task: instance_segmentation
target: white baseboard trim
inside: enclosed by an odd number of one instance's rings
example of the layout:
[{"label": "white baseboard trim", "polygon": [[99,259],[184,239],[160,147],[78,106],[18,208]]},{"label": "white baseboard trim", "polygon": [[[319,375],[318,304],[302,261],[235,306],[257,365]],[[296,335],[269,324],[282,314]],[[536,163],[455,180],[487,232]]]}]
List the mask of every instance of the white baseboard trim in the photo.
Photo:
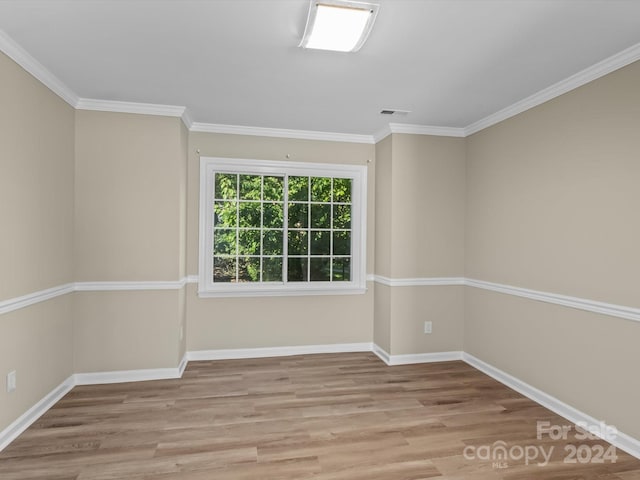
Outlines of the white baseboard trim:
[{"label": "white baseboard trim", "polygon": [[[88,373],[73,374],[17,419],[0,433],[0,452],[76,385],[105,384],[181,378],[189,361],[275,357],[308,354],[362,352],[373,352],[388,366],[461,360],[575,424],[581,422],[590,425],[600,425],[601,422],[554,397],[465,352],[456,351],[401,355],[391,355],[375,343],[360,343],[258,348],[194,351],[186,352],[177,368],[166,368]],[[640,459],[640,440],[619,431],[617,435],[610,443],[635,457]]]},{"label": "white baseboard trim", "polygon": [[376,344],[374,342],[372,345],[372,349],[373,353],[379,357],[385,364],[390,365],[390,356],[388,352]]},{"label": "white baseboard trim", "polygon": [[382,348],[376,344],[373,344],[372,349],[373,353],[377,355],[383,362],[390,366],[426,363],[443,362],[449,361],[462,360],[463,356],[463,351],[452,351],[414,354],[391,355]]},{"label": "white baseboard trim", "polygon": [[368,342],[364,343],[335,344],[275,347],[256,348],[240,349],[227,349],[213,350],[191,351],[187,352],[187,359],[191,361],[258,358],[288,356],[311,354],[334,353],[367,352],[372,351],[372,344]]},{"label": "white baseboard trim", "polygon": [[186,350],[180,362],[180,363],[178,367],[178,377],[181,378],[186,368],[188,363],[187,353]]},{"label": "white baseboard trim", "polygon": [[[588,425],[601,425],[602,422],[583,412],[544,392],[493,366],[468,353],[463,353],[462,360],[496,380],[575,424],[580,423],[584,423]],[[640,440],[634,438],[619,431],[614,440],[607,439],[611,444],[637,458],[640,458]]]},{"label": "white baseboard trim", "polygon": [[146,381],[172,379],[176,379],[182,377],[179,368],[159,368],[157,369],[151,369],[129,370],[86,373],[73,374],[75,385],[92,385],[120,383]]},{"label": "white baseboard trim", "polygon": [[69,377],[13,422],[6,428],[0,432],[0,452],[6,447],[31,425],[72,389],[75,385],[73,375]]}]

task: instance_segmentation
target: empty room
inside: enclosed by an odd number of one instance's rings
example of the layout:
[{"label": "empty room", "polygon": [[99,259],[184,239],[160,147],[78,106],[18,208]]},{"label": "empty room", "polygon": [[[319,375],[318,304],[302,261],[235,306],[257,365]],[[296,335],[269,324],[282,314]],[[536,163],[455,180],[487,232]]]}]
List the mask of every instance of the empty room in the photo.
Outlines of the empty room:
[{"label": "empty room", "polygon": [[0,0],[0,480],[299,480],[539,479],[640,480],[640,3],[633,0]]}]

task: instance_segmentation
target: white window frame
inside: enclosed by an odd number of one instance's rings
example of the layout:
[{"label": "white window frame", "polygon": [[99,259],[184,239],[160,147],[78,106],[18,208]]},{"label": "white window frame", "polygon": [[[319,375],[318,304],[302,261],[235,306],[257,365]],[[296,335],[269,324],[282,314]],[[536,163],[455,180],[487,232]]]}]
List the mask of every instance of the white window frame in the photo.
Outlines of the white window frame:
[{"label": "white window frame", "polygon": [[[361,294],[366,292],[366,245],[367,167],[359,165],[313,163],[213,157],[200,157],[199,255],[199,267],[198,296],[205,297],[272,296]],[[351,201],[352,208],[351,223],[351,281],[318,282],[281,282],[213,283],[213,276],[213,233],[214,177],[216,172],[264,175],[282,175],[350,178],[352,182]]]}]

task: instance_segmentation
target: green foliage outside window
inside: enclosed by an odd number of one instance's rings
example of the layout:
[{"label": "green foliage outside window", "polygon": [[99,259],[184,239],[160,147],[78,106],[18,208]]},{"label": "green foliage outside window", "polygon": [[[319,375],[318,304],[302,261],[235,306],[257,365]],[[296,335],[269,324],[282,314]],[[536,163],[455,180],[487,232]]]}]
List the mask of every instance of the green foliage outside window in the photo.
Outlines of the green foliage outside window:
[{"label": "green foliage outside window", "polygon": [[350,281],[351,275],[351,180],[344,178],[237,174],[233,173],[214,173],[213,272],[214,282],[267,282]]}]

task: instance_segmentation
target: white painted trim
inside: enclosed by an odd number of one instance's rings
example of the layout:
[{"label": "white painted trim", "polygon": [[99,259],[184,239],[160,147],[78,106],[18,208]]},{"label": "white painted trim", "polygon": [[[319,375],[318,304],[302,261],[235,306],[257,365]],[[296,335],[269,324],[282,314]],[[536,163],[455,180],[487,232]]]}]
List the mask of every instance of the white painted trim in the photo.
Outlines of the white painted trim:
[{"label": "white painted trim", "polygon": [[4,53],[45,86],[74,108],[79,99],[75,93],[59,79],[18,44],[8,35],[4,31],[0,30],[0,50]]},{"label": "white painted trim", "polygon": [[186,107],[181,117],[182,121],[187,129],[187,130],[191,130],[192,127],[194,122],[193,121],[190,113],[188,109]]},{"label": "white painted trim", "polygon": [[453,137],[466,137],[465,128],[421,125],[394,123],[390,123],[389,128],[392,133],[412,134]]},{"label": "white painted trim", "polygon": [[177,281],[116,281],[94,282],[75,282],[74,291],[117,291],[140,290],[175,290],[184,287],[188,280],[187,276]]},{"label": "white painted trim", "polygon": [[372,346],[372,352],[380,358],[386,365],[390,365],[390,356],[388,352],[381,347],[379,346],[375,343],[373,343]]},{"label": "white painted trim", "polygon": [[446,351],[444,352],[438,352],[418,354],[412,354],[390,355],[388,364],[393,366],[398,365],[418,364],[425,363],[444,362],[449,361],[462,360],[463,351]]},{"label": "white painted trim", "polygon": [[30,306],[56,297],[70,293],[74,291],[74,283],[70,283],[31,293],[18,297],[7,299],[9,300],[0,301],[0,314],[6,313]]},{"label": "white painted trim", "polygon": [[[196,351],[186,352],[177,368],[167,368],[73,374],[0,433],[0,452],[76,385],[103,384],[181,378],[188,361],[257,358],[324,353],[372,352],[389,366],[461,360],[532,400],[574,423],[583,422],[590,425],[600,425],[597,420],[552,396],[465,352],[457,351],[402,355],[391,355],[374,343],[354,343],[350,344],[315,345],[304,346]],[[620,431],[611,444],[640,459],[640,441]]]},{"label": "white painted trim", "polygon": [[156,369],[150,369],[130,370],[84,373],[78,373],[73,375],[75,385],[91,385],[132,382],[173,379],[180,378],[181,374],[179,368],[158,368]]},{"label": "white painted trim", "polygon": [[286,129],[244,126],[193,122],[189,131],[196,132],[244,135],[283,138],[312,140],[372,144],[376,143],[372,135],[360,134],[350,134],[330,132]]},{"label": "white painted trim", "polygon": [[57,402],[72,389],[75,384],[73,376],[70,376],[19,417],[7,427],[0,432],[0,452],[5,448],[23,432],[47,411]]},{"label": "white painted trim", "polygon": [[[483,361],[472,355],[465,352],[462,356],[463,361],[505,385],[575,424],[581,422],[591,425],[599,425],[602,423],[589,415],[534,387],[507,373]],[[615,439],[607,441],[635,457],[640,459],[640,440],[634,438],[626,434],[619,432]]]},{"label": "white painted trim", "polygon": [[188,356],[186,350],[178,366],[178,378],[181,378],[188,364]]},{"label": "white painted trim", "polygon": [[566,93],[632,63],[640,59],[640,42],[532,95],[475,122],[463,128],[392,123],[372,135],[257,127],[193,122],[185,106],[177,106],[81,98],[4,32],[0,29],[0,50],[75,109],[180,117],[188,129],[193,132],[221,133],[286,138],[374,144],[392,133],[403,133],[442,136],[466,137]]},{"label": "white painted trim", "polygon": [[414,286],[460,286],[465,285],[465,281],[464,277],[436,277],[414,278],[398,278],[394,279],[380,275],[374,275],[374,281],[380,284],[393,287]]},{"label": "white painted trim", "polygon": [[[362,294],[366,292],[367,173],[368,169],[366,165],[299,162],[200,156],[199,232],[199,267],[198,296],[203,298],[210,297],[235,297],[325,295],[337,295]],[[226,172],[284,176],[295,175],[349,178],[351,183],[351,280],[343,282],[290,282],[286,281],[266,283],[214,283],[212,254],[210,250],[214,237],[213,219],[214,177],[216,172]],[[285,187],[285,219],[286,217],[287,194]],[[287,255],[285,242],[284,256]]]},{"label": "white painted trim", "polygon": [[378,131],[373,134],[374,143],[378,143],[388,136],[392,134],[392,133],[391,129],[389,125],[387,125]]},{"label": "white painted trim", "polygon": [[636,61],[640,59],[640,42],[591,66],[534,94],[465,127],[465,137],[498,123],[584,85]]},{"label": "white painted trim", "polygon": [[640,308],[636,308],[612,304],[580,298],[539,291],[518,287],[471,279],[466,279],[465,284],[468,286],[497,292],[563,306],[592,312],[615,317],[636,321],[640,321]]},{"label": "white painted trim", "polygon": [[94,99],[80,98],[74,107],[79,110],[84,110],[108,112],[126,113],[150,115],[182,118],[185,115],[186,107],[182,106],[176,106],[157,104],[118,101]]},{"label": "white painted trim", "polygon": [[259,348],[237,349],[229,349],[194,351],[187,352],[188,361],[218,360],[229,359],[244,359],[274,357],[315,354],[334,353],[371,352],[373,347],[371,343],[351,343],[347,344],[310,345],[300,346],[268,347]]},{"label": "white painted trim", "polygon": [[435,352],[430,353],[412,354],[391,355],[381,347],[374,343],[372,346],[372,352],[378,356],[384,363],[390,366],[429,363],[463,360],[463,351],[457,351]]},{"label": "white painted trim", "polygon": [[[624,319],[635,321],[640,321],[640,308],[631,307],[535,290],[460,277],[399,278],[395,279],[379,275],[367,274],[366,281],[393,287],[416,286],[458,286],[462,285],[530,299]],[[23,308],[76,291],[131,291],[154,290],[174,290],[183,288],[187,284],[198,284],[198,275],[188,275],[177,281],[85,282],[70,283],[35,292],[22,296],[0,301],[0,315]],[[351,290],[337,291],[327,291],[321,292],[332,295],[344,293],[364,293],[366,289],[359,288]],[[314,294],[312,290],[300,294]]]}]

